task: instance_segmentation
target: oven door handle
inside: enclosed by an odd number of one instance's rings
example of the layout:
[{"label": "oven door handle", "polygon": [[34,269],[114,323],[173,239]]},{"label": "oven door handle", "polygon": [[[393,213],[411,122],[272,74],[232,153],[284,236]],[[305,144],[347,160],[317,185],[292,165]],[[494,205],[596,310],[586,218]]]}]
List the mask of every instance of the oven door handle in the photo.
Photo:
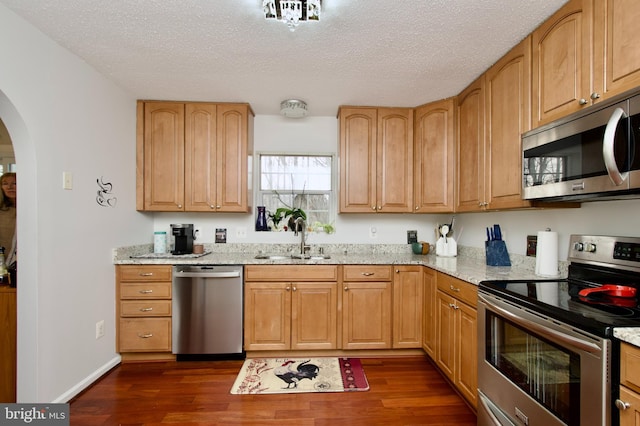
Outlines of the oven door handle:
[{"label": "oven door handle", "polygon": [[603,350],[599,346],[593,343],[562,333],[521,317],[489,301],[480,294],[477,297],[491,310],[502,315],[511,321],[529,330],[537,333],[543,337],[572,346],[578,349],[591,353],[599,353]]}]

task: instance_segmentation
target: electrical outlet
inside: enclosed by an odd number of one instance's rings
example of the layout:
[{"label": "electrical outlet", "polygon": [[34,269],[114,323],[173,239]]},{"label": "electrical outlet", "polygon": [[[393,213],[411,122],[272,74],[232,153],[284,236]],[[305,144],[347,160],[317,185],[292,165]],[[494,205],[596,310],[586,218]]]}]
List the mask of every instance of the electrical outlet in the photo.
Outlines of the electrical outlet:
[{"label": "electrical outlet", "polygon": [[247,228],[245,227],[239,227],[237,228],[236,229],[236,237],[239,238],[247,238]]},{"label": "electrical outlet", "polygon": [[73,178],[72,173],[68,172],[63,172],[63,189],[68,190],[74,189],[73,188]]},{"label": "electrical outlet", "polygon": [[372,226],[372,227],[369,228],[369,237],[373,239],[377,238],[377,228]]},{"label": "electrical outlet", "polygon": [[96,329],[95,327],[96,333],[96,339],[99,339],[103,337],[105,332],[105,324],[104,320],[103,320],[96,322]]},{"label": "electrical outlet", "polygon": [[528,256],[535,257],[537,252],[537,236],[533,235],[529,235],[528,237],[527,235],[527,240],[526,255]]}]

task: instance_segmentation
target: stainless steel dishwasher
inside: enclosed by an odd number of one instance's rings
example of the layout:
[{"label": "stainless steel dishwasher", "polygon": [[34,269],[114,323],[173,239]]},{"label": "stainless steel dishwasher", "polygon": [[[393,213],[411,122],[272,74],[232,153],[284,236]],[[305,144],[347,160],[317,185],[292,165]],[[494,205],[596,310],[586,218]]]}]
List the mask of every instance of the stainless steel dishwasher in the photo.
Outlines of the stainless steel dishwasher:
[{"label": "stainless steel dishwasher", "polygon": [[243,267],[238,265],[175,265],[173,269],[172,296],[172,353],[176,354],[179,360],[201,355],[214,355],[219,357],[244,358],[243,343]]}]

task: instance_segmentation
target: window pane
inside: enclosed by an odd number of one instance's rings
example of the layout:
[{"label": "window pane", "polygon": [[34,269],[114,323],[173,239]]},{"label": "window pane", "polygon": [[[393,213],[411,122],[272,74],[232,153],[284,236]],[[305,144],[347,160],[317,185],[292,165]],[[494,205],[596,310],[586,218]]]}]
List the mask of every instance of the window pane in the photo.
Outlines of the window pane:
[{"label": "window pane", "polygon": [[261,155],[261,156],[261,176],[260,189],[263,191],[271,190],[280,191],[331,191],[331,180],[332,156],[302,156],[268,155]]}]

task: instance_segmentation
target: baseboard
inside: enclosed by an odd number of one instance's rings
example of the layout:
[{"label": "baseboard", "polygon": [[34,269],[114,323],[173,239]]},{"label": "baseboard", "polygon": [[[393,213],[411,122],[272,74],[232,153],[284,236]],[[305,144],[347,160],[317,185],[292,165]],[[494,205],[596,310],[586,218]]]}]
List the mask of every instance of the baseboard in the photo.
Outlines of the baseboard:
[{"label": "baseboard", "polygon": [[54,400],[53,403],[67,403],[69,401],[107,373],[121,362],[121,357],[118,355],[99,368],[77,384]]}]

